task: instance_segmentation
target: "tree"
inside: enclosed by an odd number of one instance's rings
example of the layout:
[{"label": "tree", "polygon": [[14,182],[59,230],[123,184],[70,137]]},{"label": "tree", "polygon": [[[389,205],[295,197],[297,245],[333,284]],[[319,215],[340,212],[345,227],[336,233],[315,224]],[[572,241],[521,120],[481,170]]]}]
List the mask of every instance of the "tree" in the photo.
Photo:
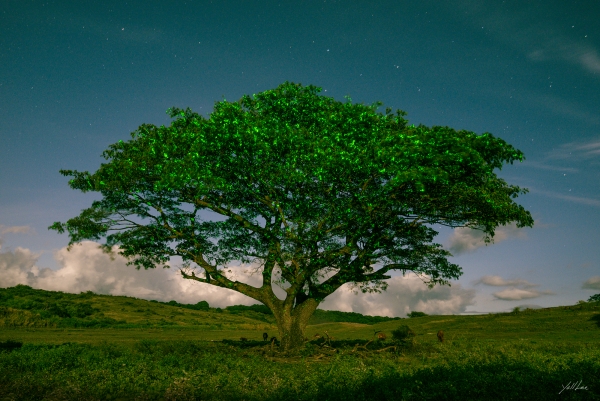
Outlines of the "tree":
[{"label": "tree", "polygon": [[421,317],[429,316],[423,312],[415,311],[413,311],[406,315],[410,318],[414,318]]},{"label": "tree", "polygon": [[[120,254],[137,267],[152,268],[178,254],[185,261],[180,270],[184,278],[237,291],[260,302],[274,312],[283,349],[290,350],[302,344],[305,326],[320,302],[347,282],[364,293],[384,291],[391,272],[415,272],[431,287],[459,278],[462,269],[446,260],[451,254],[434,241],[434,223],[451,227],[470,227],[483,231],[487,243],[493,241],[495,227],[516,221],[518,227],[534,226],[530,213],[510,199],[528,191],[508,184],[493,173],[505,163],[523,160],[523,153],[490,133],[479,135],[446,127],[409,126],[404,111],[377,113],[380,101],[368,106],[317,95],[321,88],[286,82],[276,88],[232,102],[218,101],[208,119],[189,110],[170,109],[166,112],[174,119],[169,127],[144,124],[131,134],[133,140],[112,144],[102,155],[107,161],[95,173],[61,170],[62,175],[75,177],[68,182],[72,189],[100,192],[104,198],[65,223],[55,222],[49,229],[70,233],[69,250],[78,240],[107,238],[102,251],[111,254],[112,245],[120,245]],[[262,285],[257,287],[228,279],[225,267],[231,260],[262,263]],[[201,221],[196,212],[207,208],[228,218],[224,221]],[[278,299],[273,290],[273,284],[285,288],[285,299]],[[131,214],[151,221],[145,225],[131,220]],[[192,212],[179,207],[183,204],[189,204]]]}]

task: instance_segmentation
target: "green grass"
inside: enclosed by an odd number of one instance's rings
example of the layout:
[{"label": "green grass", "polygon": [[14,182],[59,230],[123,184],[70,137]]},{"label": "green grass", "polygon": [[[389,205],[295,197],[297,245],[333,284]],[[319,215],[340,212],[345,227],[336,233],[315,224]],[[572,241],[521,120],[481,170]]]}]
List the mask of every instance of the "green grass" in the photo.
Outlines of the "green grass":
[{"label": "green grass", "polygon": [[72,344],[53,346],[38,344],[26,344],[16,350],[0,353],[0,398],[25,400],[58,399],[64,400],[157,399],[250,400],[383,400],[393,399],[422,400],[525,400],[559,399],[558,392],[571,381],[581,380],[588,390],[567,391],[560,395],[560,399],[599,399],[600,349],[596,346],[578,346],[559,344],[534,345],[509,342],[500,346],[493,344],[430,345],[420,344],[405,347],[400,352],[355,354],[350,347],[342,348],[325,360],[309,355],[283,359],[270,357],[268,346],[247,348],[218,343],[142,340],[130,345],[105,343],[100,345]]},{"label": "green grass", "polygon": [[[344,314],[332,314],[329,322],[321,316],[307,330],[307,337],[329,334],[330,340],[313,340],[295,355],[280,355],[276,346],[261,342],[263,330],[276,335],[271,316],[258,308],[244,308],[196,310],[185,307],[124,297],[114,297],[91,294],[66,294],[19,288],[0,291],[0,374],[0,400],[399,400],[600,400],[600,303],[595,303],[501,314],[470,316],[428,316],[396,320],[365,317],[368,324],[354,322],[359,316],[348,315],[349,322],[340,322]],[[109,327],[65,327],[69,319],[94,320],[101,316],[118,321]],[[417,334],[410,341],[393,343],[391,332],[406,324]],[[566,384],[580,382],[588,390],[561,390]],[[383,331],[389,337],[387,342],[371,341],[376,331]],[[439,343],[436,336],[438,329],[445,332],[445,343]],[[39,312],[51,310],[54,315]],[[28,299],[38,302],[36,307]]]}]

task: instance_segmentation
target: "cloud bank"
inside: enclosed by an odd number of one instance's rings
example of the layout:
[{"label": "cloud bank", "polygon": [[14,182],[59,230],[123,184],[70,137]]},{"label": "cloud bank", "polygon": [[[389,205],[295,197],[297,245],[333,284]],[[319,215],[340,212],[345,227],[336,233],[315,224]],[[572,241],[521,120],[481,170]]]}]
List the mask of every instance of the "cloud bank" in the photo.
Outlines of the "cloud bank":
[{"label": "cloud bank", "polygon": [[535,298],[539,297],[543,295],[554,295],[554,293],[550,291],[542,291],[519,289],[515,288],[512,288],[493,293],[493,294],[497,299],[510,301]]},{"label": "cloud bank", "polygon": [[589,289],[600,290],[600,276],[594,276],[585,281],[582,286],[582,289]]},{"label": "cloud bank", "polygon": [[[163,301],[175,300],[182,303],[195,303],[205,299],[211,306],[220,307],[236,304],[252,305],[255,301],[237,292],[183,279],[176,268],[166,269],[160,268],[145,270],[126,265],[127,260],[117,253],[114,261],[100,250],[96,242],[85,241],[73,247],[69,253],[65,247],[54,252],[54,257],[60,267],[57,271],[49,268],[39,268],[36,264],[39,255],[20,247],[13,252],[0,253],[0,282],[3,287],[10,287],[19,284],[23,284],[40,289],[73,293],[92,291],[99,294],[114,295],[122,295],[146,299],[153,299]],[[232,275],[241,274],[242,267],[232,267]]]},{"label": "cloud bank", "polygon": [[[499,300],[511,301],[535,298],[545,295],[556,295],[551,291],[543,291],[533,290],[532,287],[536,287],[539,285],[528,282],[527,280],[519,279],[506,280],[499,276],[491,276],[487,275],[476,281],[475,284],[482,284],[490,286],[510,286],[510,288],[495,292],[492,295]],[[524,288],[514,288],[520,286]]]},{"label": "cloud bank", "polygon": [[385,292],[377,294],[355,294],[347,283],[327,298],[321,305],[320,309],[338,310],[348,312],[355,312],[367,315],[373,315],[395,317],[404,317],[412,311],[420,311],[429,314],[458,314],[464,312],[467,306],[474,304],[475,290],[462,288],[460,284],[454,284],[450,287],[446,286],[437,286],[430,290],[415,274],[408,274],[403,277],[394,277],[388,280],[389,287]]},{"label": "cloud bank", "polygon": [[574,160],[588,160],[600,157],[600,137],[585,141],[576,141],[563,144],[557,148],[547,153],[547,158],[551,160],[569,159]]},{"label": "cloud bank", "polygon": [[478,280],[475,284],[483,284],[491,286],[517,286],[522,285],[528,287],[535,287],[536,285],[531,283],[526,280],[518,279],[509,280],[505,280],[499,276],[491,276],[487,275]]},{"label": "cloud bank", "polygon": [[[0,235],[10,233],[19,233],[24,234],[34,231],[28,226],[6,226],[0,225]],[[1,247],[2,241],[0,238],[0,249]]]},{"label": "cloud bank", "polygon": [[[173,267],[169,269],[160,268],[145,270],[126,265],[127,260],[116,253],[114,261],[98,247],[98,242],[84,241],[67,251],[66,247],[53,252],[60,269],[39,268],[36,263],[40,255],[20,247],[13,252],[0,252],[0,286],[7,287],[23,284],[40,289],[73,293],[92,291],[99,294],[128,296],[165,301],[175,300],[181,303],[196,303],[205,299],[212,307],[222,307],[238,304],[250,305],[258,302],[234,291],[184,279],[180,275],[176,264],[166,263]],[[322,309],[349,311],[372,315],[405,317],[408,312],[416,310],[431,314],[459,314],[474,302],[475,291],[462,289],[460,285],[437,287],[431,290],[415,275],[390,278],[388,290],[381,294],[354,294],[348,285],[341,287],[321,304]],[[257,272],[257,265],[242,264],[229,267],[228,277],[257,287],[262,281],[261,274],[248,275],[251,271]],[[275,287],[276,295],[283,297],[283,290]]]},{"label": "cloud bank", "polygon": [[545,196],[558,199],[562,199],[568,201],[581,204],[600,207],[600,200],[592,198],[579,197],[566,195],[556,192],[539,190],[530,186],[529,189],[530,193],[536,193]]},{"label": "cloud bank", "polygon": [[[484,241],[484,235],[482,231],[464,227],[457,227],[453,232],[449,238],[445,247],[454,255],[458,255],[475,251],[477,249],[486,245]],[[498,243],[513,237],[522,238],[526,238],[526,235],[523,229],[515,227],[517,225],[513,223],[506,226],[500,226],[495,230],[494,243]]]}]

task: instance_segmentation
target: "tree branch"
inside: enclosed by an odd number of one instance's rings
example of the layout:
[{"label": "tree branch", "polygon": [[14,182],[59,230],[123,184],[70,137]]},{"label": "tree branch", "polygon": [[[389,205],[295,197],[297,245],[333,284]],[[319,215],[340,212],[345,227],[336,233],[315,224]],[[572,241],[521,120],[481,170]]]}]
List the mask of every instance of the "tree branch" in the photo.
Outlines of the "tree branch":
[{"label": "tree branch", "polygon": [[199,199],[195,199],[195,204],[207,207],[212,210],[220,214],[233,218],[237,221],[241,223],[244,227],[261,234],[265,235],[269,234],[261,227],[253,224],[245,219],[241,216],[235,213],[228,209],[224,209],[218,206],[212,205],[214,204]]}]

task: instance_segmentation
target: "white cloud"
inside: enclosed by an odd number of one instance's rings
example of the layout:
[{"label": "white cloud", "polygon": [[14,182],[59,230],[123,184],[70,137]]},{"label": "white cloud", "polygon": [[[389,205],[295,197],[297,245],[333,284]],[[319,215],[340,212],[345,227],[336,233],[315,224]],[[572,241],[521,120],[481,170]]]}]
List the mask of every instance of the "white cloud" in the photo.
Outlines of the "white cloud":
[{"label": "white cloud", "polygon": [[[98,248],[98,242],[84,241],[79,245],[74,245],[69,253],[65,247],[54,252],[54,257],[60,267],[56,270],[38,267],[36,263],[40,255],[20,247],[13,251],[0,253],[0,282],[3,287],[10,287],[19,284],[29,285],[34,288],[75,293],[90,291],[101,294],[130,296],[145,299],[154,299],[164,301],[175,300],[182,303],[195,303],[205,299],[212,307],[223,307],[236,304],[252,305],[258,302],[237,292],[183,279],[178,272],[178,264],[173,263],[171,269],[160,268],[145,270],[126,265],[127,260],[115,252],[114,262]],[[475,291],[462,289],[460,285],[437,287],[431,290],[415,275],[390,278],[388,290],[381,294],[354,294],[346,285],[322,302],[321,308],[356,312],[373,315],[396,316],[405,317],[408,312],[416,310],[431,314],[444,314],[461,313],[473,302]],[[228,267],[227,277],[255,286],[260,285],[262,278],[256,265],[242,265]],[[275,293],[281,298],[285,292],[275,286]]]},{"label": "white cloud", "polygon": [[[134,266],[126,266],[126,259],[115,253],[115,260],[111,261],[110,256],[99,250],[97,242],[85,241],[80,245],[76,245],[68,252],[66,247],[54,252],[54,257],[59,265],[60,269],[40,268],[35,264],[40,255],[18,246],[14,252],[0,253],[0,282],[3,287],[9,287],[19,284],[29,285],[34,288],[75,293],[90,291],[101,294],[129,296],[146,299],[154,299],[164,301],[175,300],[182,303],[194,303],[205,299],[211,306],[220,307],[236,304],[253,304],[258,302],[237,292],[183,279],[176,267],[169,269],[160,268],[145,270],[136,270]],[[230,276],[241,277],[247,266],[232,266]],[[242,281],[252,284],[260,278],[256,276],[251,276]]]},{"label": "white cloud", "polygon": [[30,232],[34,232],[34,231],[31,227],[27,226],[9,226],[11,227],[0,225],[0,235],[8,233],[18,233],[25,234]]},{"label": "white cloud", "polygon": [[[496,299],[510,301],[525,299],[536,298],[545,295],[554,295],[554,293],[550,291],[539,291],[531,289],[533,287],[537,287],[537,284],[533,284],[526,280],[522,279],[518,279],[506,280],[499,276],[495,276],[485,275],[474,283],[477,284],[482,284],[490,286],[510,286],[512,287],[492,294]],[[513,288],[516,286],[523,286],[524,288]]]},{"label": "white cloud", "polygon": [[600,139],[595,139],[597,140],[588,141],[587,143],[577,146],[576,149],[584,152],[584,156],[592,157],[593,156],[600,156]]},{"label": "white cloud", "polygon": [[583,289],[589,289],[600,290],[600,276],[594,276],[585,281],[582,286]]},{"label": "white cloud", "polygon": [[[458,255],[463,253],[472,252],[481,247],[485,246],[484,236],[482,231],[464,227],[455,228],[448,241],[448,243],[445,247],[454,255]],[[506,226],[500,226],[495,230],[494,243],[498,243],[510,237],[526,238],[525,232],[521,229],[516,227],[516,224],[513,223]]]},{"label": "white cloud", "polygon": [[453,8],[461,8],[469,17],[469,22],[479,27],[485,26],[486,30],[497,38],[526,53],[531,60],[539,62],[554,60],[563,60],[577,66],[587,72],[594,74],[600,72],[600,58],[595,47],[590,44],[590,40],[583,37],[558,31],[550,24],[543,22],[531,24],[531,13],[536,11],[534,5],[524,6],[517,9],[504,10],[491,4],[474,0],[467,0],[451,4]]},{"label": "white cloud", "polygon": [[577,173],[580,171],[579,170],[575,168],[567,167],[553,166],[538,162],[526,161],[527,162],[520,163],[519,166],[536,168],[539,169],[556,171],[572,173]]},{"label": "white cloud", "polygon": [[487,275],[489,276],[484,276],[475,283],[478,284],[483,284],[491,286],[517,286],[522,285],[526,287],[533,287],[538,286],[531,283],[526,280],[518,279],[509,280],[505,280],[499,276],[491,276]]},{"label": "white cloud", "polygon": [[[590,39],[573,31],[569,32],[545,21],[540,20],[536,23],[532,23],[531,14],[537,12],[535,5],[522,2],[519,7],[511,7],[510,10],[500,8],[490,2],[484,2],[476,0],[463,0],[461,1],[448,3],[448,15],[454,15],[458,17],[458,22],[482,32],[485,26],[485,32],[496,39],[505,43],[535,63],[547,63],[559,60],[568,64],[574,72],[580,71],[590,74],[591,79],[599,79],[600,59],[597,48]],[[570,116],[594,125],[600,124],[600,119],[594,110],[585,105],[567,101],[557,96],[548,95],[548,91],[533,93],[528,91],[524,88],[520,88],[519,94],[514,95],[516,99],[528,107],[532,105],[538,105],[562,115]],[[455,14],[455,10],[462,11]],[[549,86],[552,80],[548,80]]]},{"label": "white cloud", "polygon": [[595,50],[591,50],[579,56],[579,61],[584,68],[593,73],[600,72],[600,59],[597,54]]},{"label": "white cloud", "polygon": [[530,186],[528,191],[533,194],[533,193],[542,195],[548,197],[565,200],[570,202],[588,205],[593,206],[600,207],[600,200],[592,198],[580,197],[566,195],[550,191],[539,190]]},{"label": "white cloud", "polygon": [[589,159],[597,157],[600,157],[600,138],[595,138],[584,142],[579,141],[566,143],[554,150],[548,153],[547,158],[550,159],[569,159],[574,160]]},{"label": "white cloud", "polygon": [[533,51],[528,54],[529,58],[534,61],[544,61],[560,59],[577,65],[584,70],[593,74],[600,72],[600,61],[596,49],[583,42],[573,40],[565,36],[559,35],[555,35],[550,39],[545,41],[544,45],[545,49],[538,49]]},{"label": "white cloud", "polygon": [[550,291],[544,291],[528,290],[513,288],[508,289],[493,293],[493,296],[501,300],[518,300],[536,298],[545,295],[554,295],[554,293]]},{"label": "white cloud", "polygon": [[28,250],[18,247],[14,252],[8,252],[0,253],[0,282],[2,286],[7,287],[13,286],[17,284],[25,284],[34,278],[38,270],[34,265],[35,261],[39,258],[40,254],[35,254]]},{"label": "white cloud", "polygon": [[450,287],[446,286],[437,286],[430,290],[415,274],[409,274],[403,277],[394,277],[388,280],[389,287],[387,291],[377,294],[355,294],[351,289],[349,283],[343,286],[324,300],[320,307],[322,309],[361,313],[365,315],[371,315],[395,317],[404,317],[412,311],[420,311],[429,314],[458,314],[464,312],[467,306],[474,304],[475,290],[461,288],[460,284],[454,284]]}]

